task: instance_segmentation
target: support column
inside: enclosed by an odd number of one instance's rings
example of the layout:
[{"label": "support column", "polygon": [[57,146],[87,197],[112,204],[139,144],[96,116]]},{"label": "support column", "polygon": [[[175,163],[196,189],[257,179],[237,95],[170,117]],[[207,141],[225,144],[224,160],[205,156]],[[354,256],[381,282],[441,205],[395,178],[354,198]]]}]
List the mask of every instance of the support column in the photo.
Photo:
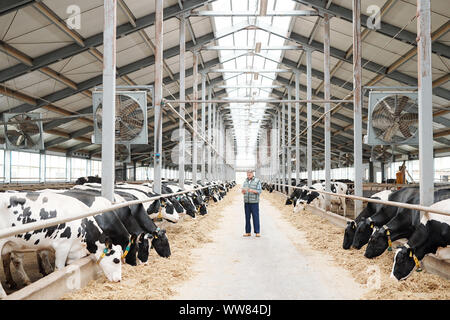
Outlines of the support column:
[{"label": "support column", "polygon": [[163,69],[163,0],[155,0],[155,86],[154,109],[155,107],[154,115],[155,119],[154,124],[155,131],[154,138],[154,179],[153,188],[155,193],[161,194],[161,180],[162,158],[162,107],[161,103],[162,99]]},{"label": "support column", "polygon": [[[307,102],[307,150],[306,154],[307,158],[307,169],[308,187],[311,187],[312,183],[312,106],[311,102]],[[312,100],[312,70],[311,72],[312,64],[312,54],[311,50],[306,50],[307,70],[307,100]]]},{"label": "support column", "polygon": [[[212,117],[212,105],[210,101],[208,104],[208,128],[207,139],[210,144],[212,144],[211,135],[212,137],[212,125],[211,121]],[[207,169],[208,167],[208,180],[213,180],[212,177],[212,150],[210,145],[207,146],[208,155],[207,164],[208,164]],[[208,100],[212,100],[212,90],[210,86],[208,94]]]},{"label": "support column", "polygon": [[[196,131],[198,130],[197,125],[197,117],[198,103],[194,101],[193,106],[193,127],[194,131],[192,134],[192,178],[193,184],[197,184],[197,136]],[[193,57],[193,100],[198,101],[198,52],[194,52]]]},{"label": "support column", "polygon": [[[300,162],[301,164],[300,155],[300,135],[299,137],[300,131],[300,105],[297,101],[295,104],[295,147],[296,151],[295,155],[296,163],[295,169],[296,173],[296,184],[298,185],[300,182]],[[300,100],[300,74],[299,72],[295,72],[295,98],[296,100]]]},{"label": "support column", "polygon": [[[432,89],[431,46],[432,41],[431,36],[431,12],[429,0],[417,0],[417,12],[418,16],[417,23],[417,31],[418,41],[417,45],[418,59],[418,102],[419,124],[419,159],[420,181],[420,205],[428,206],[434,203],[434,170],[433,147],[433,127],[432,122],[433,118],[432,111]],[[415,216],[413,221],[416,225],[424,213],[422,211],[419,216]]]},{"label": "support column", "polygon": [[102,155],[102,182],[101,195],[111,201],[114,201],[115,165],[115,107],[116,85],[116,14],[117,4],[116,0],[104,0],[104,9],[103,56],[103,89],[102,142],[101,157]]},{"label": "support column", "polygon": [[[361,22],[360,18],[361,0],[353,0],[353,66],[354,110],[354,177],[355,175],[354,184],[354,195],[359,196],[363,196],[362,184],[364,174],[362,162],[362,78],[361,59],[362,55],[361,36]],[[362,201],[354,201],[354,213],[356,217],[362,210]]]},{"label": "support column", "polygon": [[[331,122],[330,107],[330,103],[325,103],[324,110],[326,114],[324,120],[324,125],[325,151],[324,153],[325,157],[324,161],[325,167],[325,190],[331,193]],[[331,98],[330,87],[331,89],[330,78],[330,34],[329,15],[325,13],[323,21],[324,29],[324,100],[330,100]],[[326,210],[330,209],[330,195],[325,195]]]},{"label": "support column", "polygon": [[5,148],[4,153],[4,183],[10,183],[11,181],[11,150],[6,150]]},{"label": "support column", "polygon": [[39,182],[41,183],[45,183],[46,177],[46,157],[45,153],[41,153],[39,154],[40,158],[40,163],[39,170],[40,168],[39,177]]},{"label": "support column", "polygon": [[[179,122],[179,146],[178,169],[179,188],[184,190],[185,174],[185,112],[185,103],[180,103],[179,108],[180,117]],[[185,16],[183,13],[180,18],[179,44],[180,48],[179,63],[180,68],[179,75],[180,86],[179,97],[181,101],[185,100],[185,52],[186,48],[185,43],[185,31],[186,21]]]},{"label": "support column", "polygon": [[[204,141],[202,139],[201,144],[201,180],[204,185],[206,182],[206,149],[206,145]],[[204,139],[205,137],[205,130],[206,122],[205,113],[206,103],[202,102],[201,110],[201,128],[200,132],[202,135]],[[202,72],[202,101],[205,101],[206,99],[206,74]]]},{"label": "support column", "polygon": [[[281,184],[282,182],[282,172],[280,158],[280,151],[282,154],[282,148],[281,129],[281,110],[277,110],[277,140],[278,144],[277,151],[277,183]],[[281,191],[282,190],[281,186],[277,186],[277,191]]]},{"label": "support column", "polygon": [[[284,103],[282,103],[281,122],[281,142],[282,158],[281,162],[282,168],[282,184],[286,184],[286,152],[285,125],[285,120],[286,116],[285,111],[285,107]],[[285,190],[285,189],[284,185],[282,188],[283,194]]]},{"label": "support column", "polygon": [[[288,136],[287,141],[288,139],[287,148],[287,169],[288,173],[287,177],[288,181],[287,185],[291,186],[292,176],[292,152],[291,148],[292,132],[292,120],[291,122],[292,116],[292,103],[288,102],[287,122],[288,126]],[[291,88],[289,85],[287,89],[288,95],[288,100],[291,100]],[[289,187],[288,190],[288,194],[291,194],[293,188]]]}]

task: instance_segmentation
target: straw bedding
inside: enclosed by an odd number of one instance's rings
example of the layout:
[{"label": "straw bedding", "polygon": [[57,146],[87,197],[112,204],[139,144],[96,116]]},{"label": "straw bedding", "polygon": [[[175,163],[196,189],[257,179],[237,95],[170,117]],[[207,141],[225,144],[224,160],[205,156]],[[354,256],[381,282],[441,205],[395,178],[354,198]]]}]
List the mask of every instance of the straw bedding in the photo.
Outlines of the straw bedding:
[{"label": "straw bedding", "polygon": [[284,206],[285,196],[277,192],[269,193],[265,191],[264,197],[280,209],[281,216],[305,234],[308,243],[313,249],[325,252],[339,266],[347,269],[357,282],[367,289],[361,299],[374,299],[378,300],[385,299],[450,299],[450,281],[436,275],[424,271],[420,273],[414,272],[408,279],[401,281],[390,278],[395,250],[391,252],[387,251],[375,259],[368,259],[364,257],[365,246],[360,250],[343,250],[342,245],[344,230],[332,224],[325,219],[309,212],[293,214],[293,206]]},{"label": "straw bedding", "polygon": [[211,201],[208,207],[208,214],[204,216],[197,216],[196,220],[188,216],[174,225],[169,223],[164,225],[170,244],[172,255],[168,258],[161,258],[152,249],[147,265],[129,266],[131,265],[122,265],[122,280],[118,283],[109,282],[103,275],[98,279],[92,281],[84,288],[65,295],[62,299],[86,300],[103,299],[144,300],[150,299],[154,300],[167,299],[176,294],[171,288],[175,285],[193,276],[190,268],[194,262],[191,256],[191,250],[211,241],[209,234],[218,226],[221,220],[223,208],[230,204],[238,188],[233,188],[222,201],[215,203]]}]

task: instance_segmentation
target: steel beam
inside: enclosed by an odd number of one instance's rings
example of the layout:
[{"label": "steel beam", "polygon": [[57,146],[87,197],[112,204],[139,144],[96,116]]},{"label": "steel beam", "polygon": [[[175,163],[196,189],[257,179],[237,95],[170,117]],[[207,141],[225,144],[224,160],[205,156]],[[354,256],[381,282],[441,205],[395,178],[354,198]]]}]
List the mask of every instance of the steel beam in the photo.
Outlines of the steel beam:
[{"label": "steel beam", "polygon": [[[417,0],[417,12],[418,62],[418,96],[419,130],[419,159],[420,181],[420,204],[424,206],[430,206],[434,201],[434,172],[433,149],[433,128],[432,123],[433,119],[432,108],[432,82],[431,53],[432,49],[431,44],[431,14],[430,1],[426,0]],[[423,213],[419,217],[415,217],[415,224],[418,224]]]},{"label": "steel beam", "polygon": [[[353,81],[354,91],[353,95],[354,101],[353,105],[354,109],[354,170],[355,174],[354,181],[354,195],[359,196],[363,196],[363,180],[364,172],[362,164],[362,107],[363,103],[362,88],[362,69],[361,60],[362,54],[361,31],[361,0],[353,0],[353,52],[354,50],[353,59]],[[362,210],[362,201],[355,200],[354,205],[355,211],[354,209],[355,218]]]},{"label": "steel beam", "polygon": [[[185,122],[182,120],[185,119],[185,104],[180,102],[179,109],[180,116],[179,123],[179,142],[178,173],[179,185],[180,189],[184,189],[185,173]],[[179,43],[180,49],[179,62],[179,66],[180,70],[179,75],[180,89],[179,93],[180,99],[185,99],[185,50],[186,52],[185,35],[186,19],[185,15],[181,15],[180,20]]]},{"label": "steel beam", "polygon": [[163,0],[155,0],[155,72],[154,107],[154,126],[155,130],[154,141],[154,176],[153,189],[155,193],[161,194],[162,154],[162,121],[163,123],[162,115],[163,77],[163,4]]},{"label": "steel beam", "polygon": [[[103,96],[102,101],[103,105],[102,126],[102,184],[101,192],[102,196],[113,202],[114,198],[115,170],[115,115],[116,81],[116,37],[117,5],[116,0],[104,0],[104,37],[103,41],[104,45],[103,68]],[[69,149],[68,152],[74,151]]]},{"label": "steel beam", "polygon": [[[331,125],[330,104],[325,102],[324,106],[324,110],[326,114],[324,120],[324,126],[325,148],[324,152],[325,174],[325,191],[331,192]],[[326,100],[331,98],[330,70],[330,18],[328,14],[324,14],[323,21],[323,26],[324,30],[323,34],[324,44],[324,96]],[[326,211],[330,209],[330,198],[328,194],[325,194]]]},{"label": "steel beam", "polygon": [[[306,154],[307,158],[307,169],[308,187],[311,187],[312,183],[312,104],[307,102],[307,150]],[[307,71],[307,100],[311,100],[312,96],[312,71],[311,73],[312,65],[312,52],[309,50],[306,51]]]}]

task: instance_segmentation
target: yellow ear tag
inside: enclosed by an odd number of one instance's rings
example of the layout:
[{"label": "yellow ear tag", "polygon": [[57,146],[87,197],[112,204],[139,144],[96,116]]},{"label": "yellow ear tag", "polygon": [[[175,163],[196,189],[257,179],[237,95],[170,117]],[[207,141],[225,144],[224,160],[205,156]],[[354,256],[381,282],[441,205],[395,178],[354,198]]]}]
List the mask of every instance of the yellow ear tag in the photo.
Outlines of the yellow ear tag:
[{"label": "yellow ear tag", "polygon": [[412,255],[412,251],[410,251],[409,257],[410,257],[414,256]]},{"label": "yellow ear tag", "polygon": [[388,229],[386,232],[386,233],[388,237],[388,251],[392,251],[392,242],[390,237],[390,233]]},{"label": "yellow ear tag", "polygon": [[370,226],[373,230],[373,228],[374,226],[372,222]]},{"label": "yellow ear tag", "polygon": [[416,272],[421,272],[422,270],[420,266],[420,264],[416,256],[414,254],[413,258],[416,266],[417,267]]}]

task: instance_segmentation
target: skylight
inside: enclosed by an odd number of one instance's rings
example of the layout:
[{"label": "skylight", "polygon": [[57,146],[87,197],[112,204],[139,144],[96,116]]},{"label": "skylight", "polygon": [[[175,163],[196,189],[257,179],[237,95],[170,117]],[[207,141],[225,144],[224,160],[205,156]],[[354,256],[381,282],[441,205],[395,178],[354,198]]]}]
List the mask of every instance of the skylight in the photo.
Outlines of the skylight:
[{"label": "skylight", "polygon": [[[285,44],[285,39],[265,30],[270,29],[283,36],[287,36],[291,17],[213,17],[216,33],[216,37],[233,28],[251,26],[258,26],[262,28],[246,28],[223,37],[217,40],[217,45],[221,47],[228,47],[241,48],[250,47],[255,49],[251,50],[219,50],[219,58],[222,64],[221,68],[228,70],[242,70],[247,69],[262,70],[273,70],[278,68],[278,63],[282,56],[282,50],[264,50],[264,48],[278,47]],[[229,108],[231,112],[237,146],[236,164],[240,167],[256,167],[256,145],[258,133],[267,104],[261,103],[248,104],[244,103],[230,103]],[[262,99],[269,98],[272,90],[272,86],[276,77],[276,73],[241,73],[223,73],[228,98],[245,98]],[[217,0],[211,4],[214,11],[252,12],[259,13],[259,0]],[[268,0],[267,11],[287,11],[294,10],[295,6],[294,0]],[[254,52],[257,46],[263,48],[258,53]],[[255,86],[267,88],[250,88]]]}]

